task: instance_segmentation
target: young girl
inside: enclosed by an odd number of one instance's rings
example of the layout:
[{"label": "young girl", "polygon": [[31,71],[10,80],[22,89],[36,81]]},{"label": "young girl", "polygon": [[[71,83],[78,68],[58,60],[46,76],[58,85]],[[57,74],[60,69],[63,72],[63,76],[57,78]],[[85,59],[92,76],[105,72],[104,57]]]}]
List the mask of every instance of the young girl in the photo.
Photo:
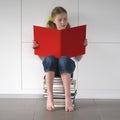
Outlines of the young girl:
[{"label": "young girl", "polygon": [[[46,106],[47,110],[51,110],[49,111],[56,109],[54,108],[53,93],[53,81],[54,77],[61,77],[63,82],[65,93],[65,111],[69,112],[74,110],[74,106],[71,101],[70,86],[70,79],[74,71],[75,67],[75,63],[72,59],[67,57],[68,56],[62,56],[58,59],[57,59],[53,56],[48,56],[44,57],[42,56],[38,56],[41,58],[43,65],[45,73],[45,76],[47,87],[48,96]],[[67,12],[63,7],[55,7],[52,11],[48,22],[47,23],[47,27],[56,29],[60,30],[70,28],[70,24],[68,23]],[[40,46],[38,43],[34,42],[33,43],[33,48],[41,47]],[[79,62],[82,56],[75,56],[75,59]],[[87,45],[86,39],[84,44]]]}]

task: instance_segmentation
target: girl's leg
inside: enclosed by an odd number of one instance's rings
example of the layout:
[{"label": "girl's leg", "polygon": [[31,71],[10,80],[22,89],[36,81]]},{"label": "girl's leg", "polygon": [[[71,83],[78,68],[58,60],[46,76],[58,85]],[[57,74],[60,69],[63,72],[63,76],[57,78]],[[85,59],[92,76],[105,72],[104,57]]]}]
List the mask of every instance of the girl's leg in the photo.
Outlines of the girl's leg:
[{"label": "girl's leg", "polygon": [[59,61],[59,70],[61,74],[61,78],[62,78],[65,91],[65,111],[68,111],[69,112],[74,110],[74,105],[72,103],[71,98],[70,85],[71,75],[73,72],[75,68],[75,64],[74,61],[69,58],[65,56],[64,56],[60,58]]},{"label": "girl's leg", "polygon": [[47,87],[47,91],[48,95],[46,106],[47,110],[53,110],[54,109],[54,105],[53,101],[54,103],[53,98],[53,79],[55,75],[55,73],[57,62],[56,58],[52,56],[49,56],[45,57],[45,58],[43,62],[43,65],[45,73],[45,78]]},{"label": "girl's leg", "polygon": [[61,78],[62,78],[65,91],[65,111],[69,112],[74,110],[74,105],[72,103],[71,99],[70,86],[70,82],[71,74],[67,73],[63,73],[61,74]]},{"label": "girl's leg", "polygon": [[56,72],[50,71],[48,72],[46,72],[45,77],[46,75],[46,80],[47,90],[47,94],[48,94],[46,106],[47,110],[53,110],[54,108],[53,94],[53,80],[55,73]]}]

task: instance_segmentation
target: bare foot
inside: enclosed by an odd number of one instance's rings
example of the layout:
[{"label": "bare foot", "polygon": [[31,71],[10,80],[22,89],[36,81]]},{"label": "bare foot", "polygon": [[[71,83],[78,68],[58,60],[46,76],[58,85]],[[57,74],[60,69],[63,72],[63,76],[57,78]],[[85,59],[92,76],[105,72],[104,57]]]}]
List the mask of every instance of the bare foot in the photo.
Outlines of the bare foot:
[{"label": "bare foot", "polygon": [[54,106],[53,102],[53,98],[49,98],[48,96],[47,101],[47,102],[46,106],[47,110],[51,111],[55,109]]},{"label": "bare foot", "polygon": [[74,104],[72,104],[72,102],[70,98],[66,98],[65,101],[65,110],[66,112],[70,112],[74,110]]}]

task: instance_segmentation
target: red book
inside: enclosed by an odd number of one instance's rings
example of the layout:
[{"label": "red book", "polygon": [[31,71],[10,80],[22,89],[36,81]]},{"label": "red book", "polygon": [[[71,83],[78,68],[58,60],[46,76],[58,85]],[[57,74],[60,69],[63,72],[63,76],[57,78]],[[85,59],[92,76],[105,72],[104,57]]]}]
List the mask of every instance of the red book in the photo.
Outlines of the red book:
[{"label": "red book", "polygon": [[39,47],[35,49],[34,48],[34,53],[37,55],[41,56],[45,56],[52,55],[58,58],[62,56],[66,56],[71,57],[78,56],[84,54],[85,54],[85,46],[83,45],[84,41],[86,38],[86,25],[82,25],[80,26],[74,27],[66,29],[60,30],[38,26],[33,26],[34,32],[34,39],[39,45]]}]

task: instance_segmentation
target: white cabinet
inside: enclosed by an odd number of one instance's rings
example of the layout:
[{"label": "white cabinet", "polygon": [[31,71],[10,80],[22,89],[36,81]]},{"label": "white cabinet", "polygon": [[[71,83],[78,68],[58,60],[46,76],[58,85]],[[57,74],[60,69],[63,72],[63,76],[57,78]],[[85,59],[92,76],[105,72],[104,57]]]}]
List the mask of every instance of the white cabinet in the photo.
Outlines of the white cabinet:
[{"label": "white cabinet", "polygon": [[120,67],[120,56],[118,55],[120,50],[120,44],[89,44],[89,46],[87,48],[87,52],[86,57],[85,55],[83,59],[79,64],[79,88],[81,89],[88,90],[86,89],[93,90],[119,90],[120,88],[119,82],[120,74],[119,75]]},{"label": "white cabinet", "polygon": [[38,56],[34,55],[34,52],[32,48],[32,44],[30,43],[24,43],[22,46],[22,89],[24,90],[28,90],[26,91],[30,90],[30,91],[34,90],[32,91],[37,90],[41,90],[42,92],[43,86],[43,77],[44,73],[43,69],[42,62]]},{"label": "white cabinet", "polygon": [[120,23],[119,25],[120,18],[120,14],[117,13],[120,9],[119,5],[120,3],[118,0],[114,1],[105,0],[104,2],[102,1],[91,0],[90,2],[87,0],[79,0],[79,24],[87,24],[87,36],[88,42],[87,53],[79,65],[79,85],[78,97],[97,98],[120,98],[120,88],[119,84],[120,74],[119,75],[120,67],[120,58],[119,54],[120,50]]},{"label": "white cabinet", "polygon": [[89,1],[87,0],[79,0],[79,23],[82,24],[87,24],[87,34],[89,41],[89,42],[106,43],[110,43],[108,42],[114,43],[114,42],[118,43],[118,42],[120,43],[120,24],[119,25],[120,18],[120,14],[118,14],[118,11],[120,11],[120,1],[116,0],[110,0],[112,1],[106,0],[105,1],[99,0],[100,1],[94,0]]},{"label": "white cabinet", "polygon": [[5,0],[1,0],[0,3],[0,93],[7,93],[12,92],[14,93],[18,91],[16,90],[20,90],[21,86],[21,1],[19,0],[9,0],[11,1]]}]

